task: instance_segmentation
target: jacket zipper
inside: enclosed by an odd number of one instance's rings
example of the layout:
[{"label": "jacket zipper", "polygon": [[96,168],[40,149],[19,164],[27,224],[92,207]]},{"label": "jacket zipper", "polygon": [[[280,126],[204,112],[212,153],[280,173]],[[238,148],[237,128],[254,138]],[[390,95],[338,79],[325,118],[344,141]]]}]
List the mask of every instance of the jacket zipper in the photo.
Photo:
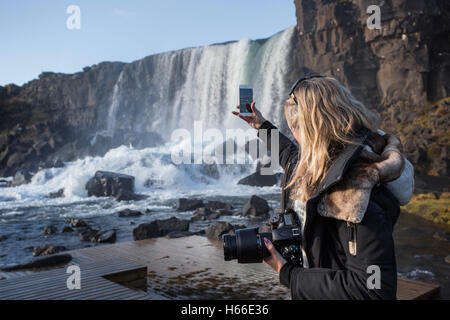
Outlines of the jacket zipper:
[{"label": "jacket zipper", "polygon": [[348,240],[349,252],[352,256],[356,256],[357,254],[357,238],[356,227],[355,223],[349,222],[347,222],[347,228]]}]

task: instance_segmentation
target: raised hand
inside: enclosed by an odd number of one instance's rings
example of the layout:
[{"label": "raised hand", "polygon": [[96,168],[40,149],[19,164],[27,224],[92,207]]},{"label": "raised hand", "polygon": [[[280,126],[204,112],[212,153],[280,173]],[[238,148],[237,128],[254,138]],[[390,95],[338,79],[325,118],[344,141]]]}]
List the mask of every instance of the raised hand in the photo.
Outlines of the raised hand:
[{"label": "raised hand", "polygon": [[[255,107],[255,102],[252,102],[250,106],[252,112],[252,116],[243,116],[237,111],[232,111],[232,113],[247,122],[252,128],[256,129],[260,129],[261,126],[266,120],[262,115],[260,111]],[[239,110],[239,104],[236,108]]]}]

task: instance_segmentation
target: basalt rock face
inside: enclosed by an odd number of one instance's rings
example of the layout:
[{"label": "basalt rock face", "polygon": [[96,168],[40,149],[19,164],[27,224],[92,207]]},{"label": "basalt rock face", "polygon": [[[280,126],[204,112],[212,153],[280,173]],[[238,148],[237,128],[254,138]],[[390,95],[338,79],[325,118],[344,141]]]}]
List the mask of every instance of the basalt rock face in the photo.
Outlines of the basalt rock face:
[{"label": "basalt rock face", "polygon": [[[103,155],[108,149],[124,144],[139,147],[151,146],[170,136],[172,130],[202,120],[218,127],[228,124],[227,112],[221,112],[233,104],[232,94],[239,84],[233,70],[243,70],[250,66],[249,80],[257,87],[271,90],[262,94],[260,108],[282,129],[287,129],[283,116],[283,103],[290,84],[302,73],[312,71],[334,76],[344,83],[362,101],[379,112],[383,119],[382,129],[396,133],[405,145],[405,150],[419,173],[449,176],[450,137],[448,132],[450,97],[450,0],[387,0],[383,1],[355,0],[294,0],[298,24],[295,33],[292,27],[270,38],[185,49],[153,55],[130,63],[106,62],[84,68],[82,72],[71,74],[44,72],[36,79],[20,87],[14,85],[0,86],[0,177],[13,176],[17,170],[24,169],[34,173],[40,168],[54,166],[89,155]],[[381,30],[367,28],[367,6],[378,4],[381,10]],[[217,177],[217,168],[212,164],[205,174],[213,178]],[[205,106],[217,105],[217,111]]]},{"label": "basalt rock face", "polygon": [[101,63],[74,74],[66,74],[46,72],[42,73],[38,79],[29,82],[20,87],[14,85],[0,86],[0,111],[2,119],[0,123],[0,176],[8,176],[13,175],[17,169],[23,168],[37,170],[40,162],[45,164],[58,151],[65,147],[65,157],[61,161],[71,161],[82,155],[76,153],[89,144],[88,135],[94,135],[100,115],[105,114],[110,102],[110,96],[116,81],[123,67],[124,63]]},{"label": "basalt rock face", "polygon": [[[380,1],[356,0],[352,1],[330,0],[295,0],[298,40],[294,64],[299,73],[312,71],[336,77],[351,89],[352,93],[368,106],[377,110],[383,120],[381,128],[399,135],[406,148],[407,156],[414,162],[416,170],[422,174],[441,175],[450,175],[448,153],[450,148],[448,131],[450,98],[450,2],[446,0],[394,0]],[[379,5],[381,13],[381,29],[368,29],[367,20],[373,13],[366,13],[369,6],[374,4]]]}]

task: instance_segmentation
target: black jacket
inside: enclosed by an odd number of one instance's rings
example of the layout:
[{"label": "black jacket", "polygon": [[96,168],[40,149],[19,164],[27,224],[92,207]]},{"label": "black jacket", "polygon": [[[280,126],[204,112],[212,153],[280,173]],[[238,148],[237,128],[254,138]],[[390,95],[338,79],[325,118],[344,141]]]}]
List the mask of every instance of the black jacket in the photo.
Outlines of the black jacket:
[{"label": "black jacket", "polygon": [[[393,236],[393,228],[400,212],[400,207],[397,199],[381,184],[372,190],[368,207],[361,223],[354,224],[332,218],[323,217],[317,213],[317,206],[320,196],[341,180],[351,165],[358,157],[363,147],[356,145],[347,145],[338,155],[328,170],[326,176],[306,204],[306,219],[304,229],[304,241],[303,245],[309,262],[309,268],[302,268],[286,263],[280,271],[280,282],[291,289],[292,299],[396,299],[397,283],[397,275]],[[279,137],[279,158],[280,164],[285,170],[282,187],[289,181],[298,159],[298,149],[296,145],[280,132]],[[372,271],[368,273],[368,267],[372,265],[379,266],[381,273],[381,289],[369,289],[367,285],[367,278],[372,275]],[[270,122],[265,121],[260,129],[267,129],[267,145],[270,152],[271,140],[270,129],[277,129]],[[282,208],[292,207],[292,203],[288,200],[287,191],[283,187],[282,196]],[[349,250],[349,241],[356,241],[356,255],[352,255]],[[364,130],[359,138],[363,144],[370,132]]]}]

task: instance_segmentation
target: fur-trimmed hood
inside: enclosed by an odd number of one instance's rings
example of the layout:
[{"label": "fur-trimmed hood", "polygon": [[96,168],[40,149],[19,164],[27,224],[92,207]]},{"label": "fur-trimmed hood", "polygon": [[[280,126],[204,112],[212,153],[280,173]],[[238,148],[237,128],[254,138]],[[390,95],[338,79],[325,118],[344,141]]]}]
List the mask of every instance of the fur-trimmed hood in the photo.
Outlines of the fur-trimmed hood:
[{"label": "fur-trimmed hood", "polygon": [[385,184],[388,189],[397,199],[400,205],[408,203],[412,196],[414,185],[414,169],[410,162],[404,157],[401,143],[399,139],[392,134],[386,134],[379,129],[379,134],[374,134],[362,150],[358,159],[351,166],[341,181],[331,188],[325,193],[320,198],[317,209],[319,214],[325,217],[331,217],[336,219],[354,223],[358,223],[362,221],[367,208],[373,187],[379,184]]}]

